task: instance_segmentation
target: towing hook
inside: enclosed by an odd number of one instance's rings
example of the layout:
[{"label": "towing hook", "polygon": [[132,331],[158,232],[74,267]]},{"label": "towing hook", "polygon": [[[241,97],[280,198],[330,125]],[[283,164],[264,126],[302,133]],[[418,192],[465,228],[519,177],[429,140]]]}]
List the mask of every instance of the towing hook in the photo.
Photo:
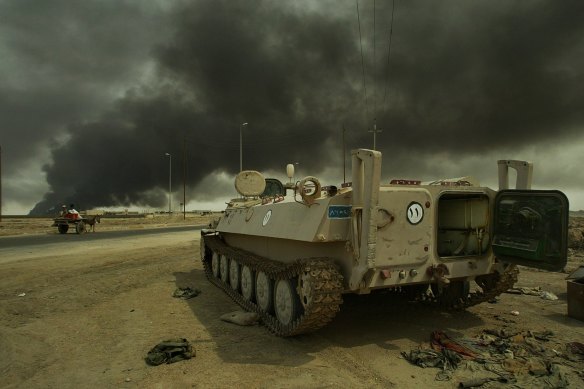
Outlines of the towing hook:
[{"label": "towing hook", "polygon": [[445,276],[449,275],[449,270],[444,264],[440,264],[438,265],[434,265],[427,268],[427,274],[436,279],[439,285],[443,286],[448,285],[451,281]]}]

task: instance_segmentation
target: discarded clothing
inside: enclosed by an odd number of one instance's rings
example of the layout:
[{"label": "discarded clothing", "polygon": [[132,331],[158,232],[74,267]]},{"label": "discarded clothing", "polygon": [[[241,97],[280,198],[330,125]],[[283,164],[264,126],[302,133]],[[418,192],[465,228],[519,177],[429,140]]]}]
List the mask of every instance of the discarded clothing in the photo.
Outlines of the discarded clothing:
[{"label": "discarded clothing", "polygon": [[[546,349],[545,344],[555,346],[551,341],[555,336],[550,330],[538,331],[527,330],[522,331],[506,328],[499,329],[485,329],[482,334],[473,339],[462,338],[454,340],[449,338],[445,333],[438,330],[431,333],[431,349],[420,349],[400,353],[403,357],[411,363],[423,368],[434,367],[442,369],[436,374],[435,380],[451,380],[457,373],[459,387],[466,388],[498,385],[490,382],[515,383],[519,387],[566,388],[572,376],[576,375],[577,379],[584,379],[584,372],[574,371],[584,354],[584,344],[577,342],[566,343],[566,354],[552,349]],[[496,377],[481,377],[480,370],[496,374]],[[560,357],[576,363],[556,363]],[[466,371],[455,373],[457,369]]]},{"label": "discarded clothing", "polygon": [[158,344],[147,353],[146,362],[150,365],[157,366],[165,363],[168,364],[183,360],[190,359],[195,356],[195,352],[189,342],[183,338],[174,339],[166,340]]},{"label": "discarded clothing", "polygon": [[443,370],[455,370],[463,358],[455,352],[445,348],[440,351],[436,351],[429,349],[412,350],[408,353],[404,352],[401,353],[403,357],[411,363],[423,368],[430,367],[435,367],[440,368]]},{"label": "discarded clothing", "polygon": [[542,291],[540,287],[529,288],[527,287],[514,287],[509,289],[504,293],[515,294],[520,294],[527,295],[540,296],[540,295]]},{"label": "discarded clothing", "polygon": [[185,287],[187,288],[178,288],[174,291],[173,296],[173,297],[185,299],[189,299],[198,296],[201,292],[201,291],[197,289],[193,289],[189,287]]},{"label": "discarded clothing", "polygon": [[494,381],[505,382],[507,381],[502,378],[496,377],[487,377],[483,378],[476,378],[470,379],[466,381],[461,381],[458,386],[460,388],[468,388],[479,387],[489,382]]},{"label": "discarded clothing", "polygon": [[533,288],[525,287],[515,287],[507,290],[505,293],[514,294],[531,295],[540,297],[547,300],[554,301],[558,299],[556,295],[551,292],[545,291],[540,288],[542,287],[531,287]]},{"label": "discarded clothing", "polygon": [[554,293],[546,291],[543,291],[540,297],[545,300],[548,300],[553,301],[558,300],[558,298]]},{"label": "discarded clothing", "polygon": [[443,331],[438,330],[432,332],[431,337],[431,343],[433,348],[437,350],[448,349],[468,357],[472,358],[476,358],[477,355],[470,349],[451,339]]},{"label": "discarded clothing", "polygon": [[538,340],[547,342],[548,341],[555,335],[553,332],[554,331],[547,330],[540,332],[538,332],[528,331],[528,334]]}]

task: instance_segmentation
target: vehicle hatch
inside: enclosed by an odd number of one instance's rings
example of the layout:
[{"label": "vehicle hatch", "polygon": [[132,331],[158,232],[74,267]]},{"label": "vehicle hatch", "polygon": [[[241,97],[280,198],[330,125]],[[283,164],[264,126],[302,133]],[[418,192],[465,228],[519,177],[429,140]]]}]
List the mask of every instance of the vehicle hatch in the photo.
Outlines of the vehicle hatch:
[{"label": "vehicle hatch", "polygon": [[494,236],[492,246],[494,253],[500,261],[553,271],[559,271],[565,267],[567,260],[567,243],[569,204],[567,197],[561,192],[557,191],[523,190],[503,190],[498,193],[495,199],[494,214]]}]

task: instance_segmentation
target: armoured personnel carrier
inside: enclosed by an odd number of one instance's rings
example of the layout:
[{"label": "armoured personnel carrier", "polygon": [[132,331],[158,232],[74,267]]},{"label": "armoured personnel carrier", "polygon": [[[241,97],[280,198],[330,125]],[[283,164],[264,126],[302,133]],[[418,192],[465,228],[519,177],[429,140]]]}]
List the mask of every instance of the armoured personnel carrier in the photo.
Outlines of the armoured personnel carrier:
[{"label": "armoured personnel carrier", "polygon": [[[342,295],[347,293],[366,294],[382,289],[393,289],[408,296],[447,308],[461,309],[492,299],[512,286],[517,280],[517,264],[555,271],[563,269],[567,260],[568,199],[559,191],[531,190],[532,163],[507,160],[498,161],[499,191],[483,187],[470,177],[425,183],[411,180],[394,180],[386,184],[381,182],[381,152],[359,148],[352,152],[352,182],[339,188],[332,186],[322,187],[316,177],[307,177],[296,183],[283,184],[275,179],[266,179],[257,171],[242,171],[236,178],[235,185],[241,197],[230,202],[223,217],[201,232],[201,257],[207,277],[246,310],[257,312],[270,330],[279,336],[291,336],[316,330],[332,320],[342,304]],[[516,170],[515,189],[509,189],[509,168]],[[293,200],[284,198],[287,191],[293,192]]]}]

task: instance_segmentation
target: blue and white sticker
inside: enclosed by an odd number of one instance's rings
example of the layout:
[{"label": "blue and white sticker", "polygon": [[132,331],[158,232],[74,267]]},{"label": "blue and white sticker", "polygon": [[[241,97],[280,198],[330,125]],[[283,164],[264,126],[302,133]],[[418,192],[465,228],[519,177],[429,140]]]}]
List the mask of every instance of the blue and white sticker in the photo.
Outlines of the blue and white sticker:
[{"label": "blue and white sticker", "polygon": [[351,217],[351,212],[352,206],[350,205],[330,205],[328,208],[328,218],[331,219],[350,219]]},{"label": "blue and white sticker", "polygon": [[424,214],[424,210],[421,204],[420,204],[416,202],[411,202],[413,203],[410,203],[407,209],[407,218],[408,222],[414,225],[415,225],[421,222],[423,218]]},{"label": "blue and white sticker", "polygon": [[268,210],[268,211],[265,215],[262,222],[262,226],[266,226],[270,219],[271,218],[272,210]]}]

